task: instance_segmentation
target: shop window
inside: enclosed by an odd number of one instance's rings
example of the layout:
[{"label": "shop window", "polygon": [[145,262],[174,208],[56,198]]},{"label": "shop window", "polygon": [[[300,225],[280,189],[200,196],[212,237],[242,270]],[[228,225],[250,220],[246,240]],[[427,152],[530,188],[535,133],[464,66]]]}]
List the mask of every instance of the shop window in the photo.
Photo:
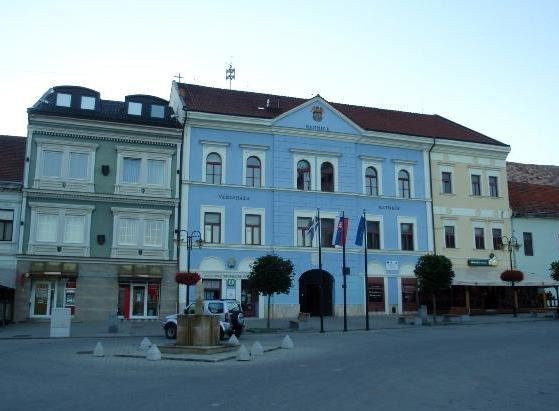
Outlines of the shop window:
[{"label": "shop window", "polygon": [[204,300],[215,300],[221,298],[221,280],[217,279],[203,279],[202,282],[203,282],[204,296]]},{"label": "shop window", "polygon": [[118,306],[118,315],[127,318],[157,317],[159,313],[160,287],[158,283],[137,284],[135,283],[119,283]]}]

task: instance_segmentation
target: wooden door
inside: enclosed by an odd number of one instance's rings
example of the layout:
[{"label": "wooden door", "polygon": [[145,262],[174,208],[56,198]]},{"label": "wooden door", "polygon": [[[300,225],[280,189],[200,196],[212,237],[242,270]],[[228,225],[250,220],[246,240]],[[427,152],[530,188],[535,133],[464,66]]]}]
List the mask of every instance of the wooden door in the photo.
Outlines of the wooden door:
[{"label": "wooden door", "polygon": [[386,308],[385,303],[385,296],[384,277],[368,277],[367,298],[367,302],[368,310],[374,312],[385,312]]}]

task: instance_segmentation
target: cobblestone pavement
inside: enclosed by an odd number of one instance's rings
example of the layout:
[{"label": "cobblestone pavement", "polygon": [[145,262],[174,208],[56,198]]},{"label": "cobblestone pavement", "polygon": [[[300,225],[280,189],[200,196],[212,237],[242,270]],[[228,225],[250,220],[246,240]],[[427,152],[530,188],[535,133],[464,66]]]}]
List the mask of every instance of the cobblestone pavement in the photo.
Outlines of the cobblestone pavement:
[{"label": "cobblestone pavement", "polygon": [[[469,326],[414,327],[366,331],[318,333],[310,332],[291,334],[295,344],[294,350],[276,350],[248,362],[227,361],[218,363],[198,363],[166,360],[154,362],[139,358],[123,358],[110,355],[116,351],[134,349],[142,340],[137,336],[118,338],[24,339],[0,339],[0,409],[7,410],[51,409],[55,410],[172,409],[205,410],[217,407],[233,410],[242,409],[401,410],[467,409],[472,410],[531,410],[556,409],[559,402],[559,352],[556,348],[559,337],[559,321],[526,321],[510,323],[476,324]],[[248,346],[258,339],[265,346],[279,343],[284,334],[245,334],[240,340]],[[77,353],[92,350],[97,341],[103,341],[108,355],[102,358]],[[169,343],[163,337],[153,337],[153,343]]]}]

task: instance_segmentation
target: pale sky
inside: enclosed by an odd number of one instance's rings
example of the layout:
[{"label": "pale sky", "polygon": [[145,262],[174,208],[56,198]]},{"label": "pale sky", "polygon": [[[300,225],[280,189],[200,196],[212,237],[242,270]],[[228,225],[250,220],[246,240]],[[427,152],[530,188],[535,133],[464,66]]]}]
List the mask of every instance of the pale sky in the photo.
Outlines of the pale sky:
[{"label": "pale sky", "polygon": [[318,93],[329,101],[441,115],[511,145],[510,161],[559,165],[557,144],[559,108],[559,1],[474,1],[244,1],[22,1],[0,0],[0,134],[26,135],[26,110],[51,86],[67,84],[86,86],[98,90],[102,98],[122,100],[126,94],[152,94],[168,99],[173,76],[180,72],[186,82],[226,88],[225,69],[231,59],[238,73],[232,88],[309,98]]}]

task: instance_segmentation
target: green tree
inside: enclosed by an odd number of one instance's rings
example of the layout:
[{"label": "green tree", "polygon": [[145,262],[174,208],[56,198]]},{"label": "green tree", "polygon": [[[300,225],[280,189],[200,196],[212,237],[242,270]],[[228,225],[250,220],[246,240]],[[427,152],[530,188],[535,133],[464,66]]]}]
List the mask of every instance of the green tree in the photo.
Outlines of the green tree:
[{"label": "green tree", "polygon": [[431,294],[433,303],[433,311],[434,321],[436,321],[436,295],[439,290],[450,288],[455,274],[452,267],[452,262],[446,257],[442,255],[436,255],[428,254],[420,257],[416,264],[414,272],[417,278],[419,289],[423,292]]},{"label": "green tree", "polygon": [[255,260],[251,267],[251,271],[248,276],[251,286],[254,290],[267,296],[267,328],[270,329],[270,299],[273,294],[288,294],[293,284],[293,263],[289,260],[273,255],[266,255],[260,257]]},{"label": "green tree", "polygon": [[[550,266],[551,278],[556,281],[559,281],[559,261],[555,261],[550,264]],[[555,286],[556,295],[557,301],[557,317],[559,317],[559,299],[558,286]]]}]

